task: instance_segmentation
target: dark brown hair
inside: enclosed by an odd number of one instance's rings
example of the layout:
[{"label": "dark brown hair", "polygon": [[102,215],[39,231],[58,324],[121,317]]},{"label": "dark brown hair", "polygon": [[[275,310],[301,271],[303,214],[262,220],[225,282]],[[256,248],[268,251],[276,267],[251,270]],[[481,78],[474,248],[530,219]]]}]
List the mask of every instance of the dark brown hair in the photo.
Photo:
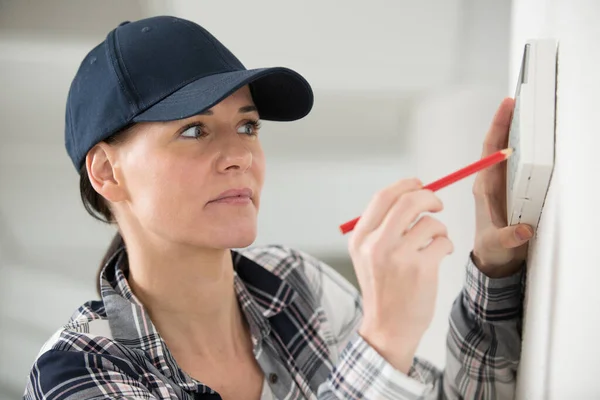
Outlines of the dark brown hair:
[{"label": "dark brown hair", "polygon": [[[80,179],[79,183],[81,199],[86,210],[91,216],[100,221],[111,224],[116,222],[108,203],[93,187],[90,181],[85,163],[80,169]],[[117,232],[110,244],[105,254],[102,259],[98,270],[96,274],[96,290],[100,296],[100,275],[104,266],[115,254],[119,249],[125,246],[124,240],[119,232]],[[125,129],[107,139],[103,142],[110,144],[121,142],[124,137]]]}]

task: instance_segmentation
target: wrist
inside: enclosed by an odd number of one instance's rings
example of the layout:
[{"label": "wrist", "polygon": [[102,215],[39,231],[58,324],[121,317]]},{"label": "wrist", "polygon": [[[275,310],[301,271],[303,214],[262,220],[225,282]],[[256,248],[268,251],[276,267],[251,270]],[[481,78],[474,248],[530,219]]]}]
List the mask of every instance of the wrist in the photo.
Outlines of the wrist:
[{"label": "wrist", "polygon": [[380,333],[375,330],[366,329],[361,327],[358,332],[361,337],[382,357],[397,370],[407,375],[411,369],[418,344],[408,339],[400,337],[391,337]]},{"label": "wrist", "polygon": [[507,277],[511,276],[520,271],[523,265],[523,261],[514,259],[510,260],[494,260],[491,258],[482,256],[480,252],[475,248],[471,253],[471,258],[473,263],[479,271],[489,278],[494,279]]}]

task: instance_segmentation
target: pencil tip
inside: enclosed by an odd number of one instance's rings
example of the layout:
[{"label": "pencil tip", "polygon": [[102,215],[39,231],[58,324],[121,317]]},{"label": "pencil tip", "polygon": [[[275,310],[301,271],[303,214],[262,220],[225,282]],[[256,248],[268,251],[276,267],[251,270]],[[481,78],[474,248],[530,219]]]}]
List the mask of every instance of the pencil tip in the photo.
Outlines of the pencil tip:
[{"label": "pencil tip", "polygon": [[513,148],[509,148],[505,149],[501,151],[507,158],[511,156],[513,154],[514,150]]}]

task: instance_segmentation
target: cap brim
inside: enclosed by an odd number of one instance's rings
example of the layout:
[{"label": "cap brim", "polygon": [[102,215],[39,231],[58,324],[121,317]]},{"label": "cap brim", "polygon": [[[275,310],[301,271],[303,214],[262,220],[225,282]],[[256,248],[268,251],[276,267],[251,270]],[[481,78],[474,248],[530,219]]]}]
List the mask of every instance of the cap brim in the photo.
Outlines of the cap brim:
[{"label": "cap brim", "polygon": [[253,98],[261,119],[276,121],[291,121],[301,119],[309,113],[313,105],[313,92],[307,81],[300,75],[294,71],[283,67],[274,67],[230,72],[207,76],[192,82],[166,97],[133,118],[133,122],[168,121],[187,118],[209,109],[245,85],[250,84]]}]

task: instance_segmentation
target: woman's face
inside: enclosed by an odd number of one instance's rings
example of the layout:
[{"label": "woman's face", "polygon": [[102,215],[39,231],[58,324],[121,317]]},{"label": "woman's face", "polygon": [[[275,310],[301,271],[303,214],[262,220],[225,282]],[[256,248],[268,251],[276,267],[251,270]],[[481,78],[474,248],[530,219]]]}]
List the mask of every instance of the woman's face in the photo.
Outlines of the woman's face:
[{"label": "woman's face", "polygon": [[177,121],[141,123],[133,127],[124,142],[110,148],[108,156],[117,186],[123,191],[113,205],[119,224],[124,218],[133,229],[141,230],[172,242],[209,248],[224,249],[249,246],[256,238],[257,218],[265,170],[265,159],[258,137],[258,115],[247,86],[233,94],[203,114]]}]

